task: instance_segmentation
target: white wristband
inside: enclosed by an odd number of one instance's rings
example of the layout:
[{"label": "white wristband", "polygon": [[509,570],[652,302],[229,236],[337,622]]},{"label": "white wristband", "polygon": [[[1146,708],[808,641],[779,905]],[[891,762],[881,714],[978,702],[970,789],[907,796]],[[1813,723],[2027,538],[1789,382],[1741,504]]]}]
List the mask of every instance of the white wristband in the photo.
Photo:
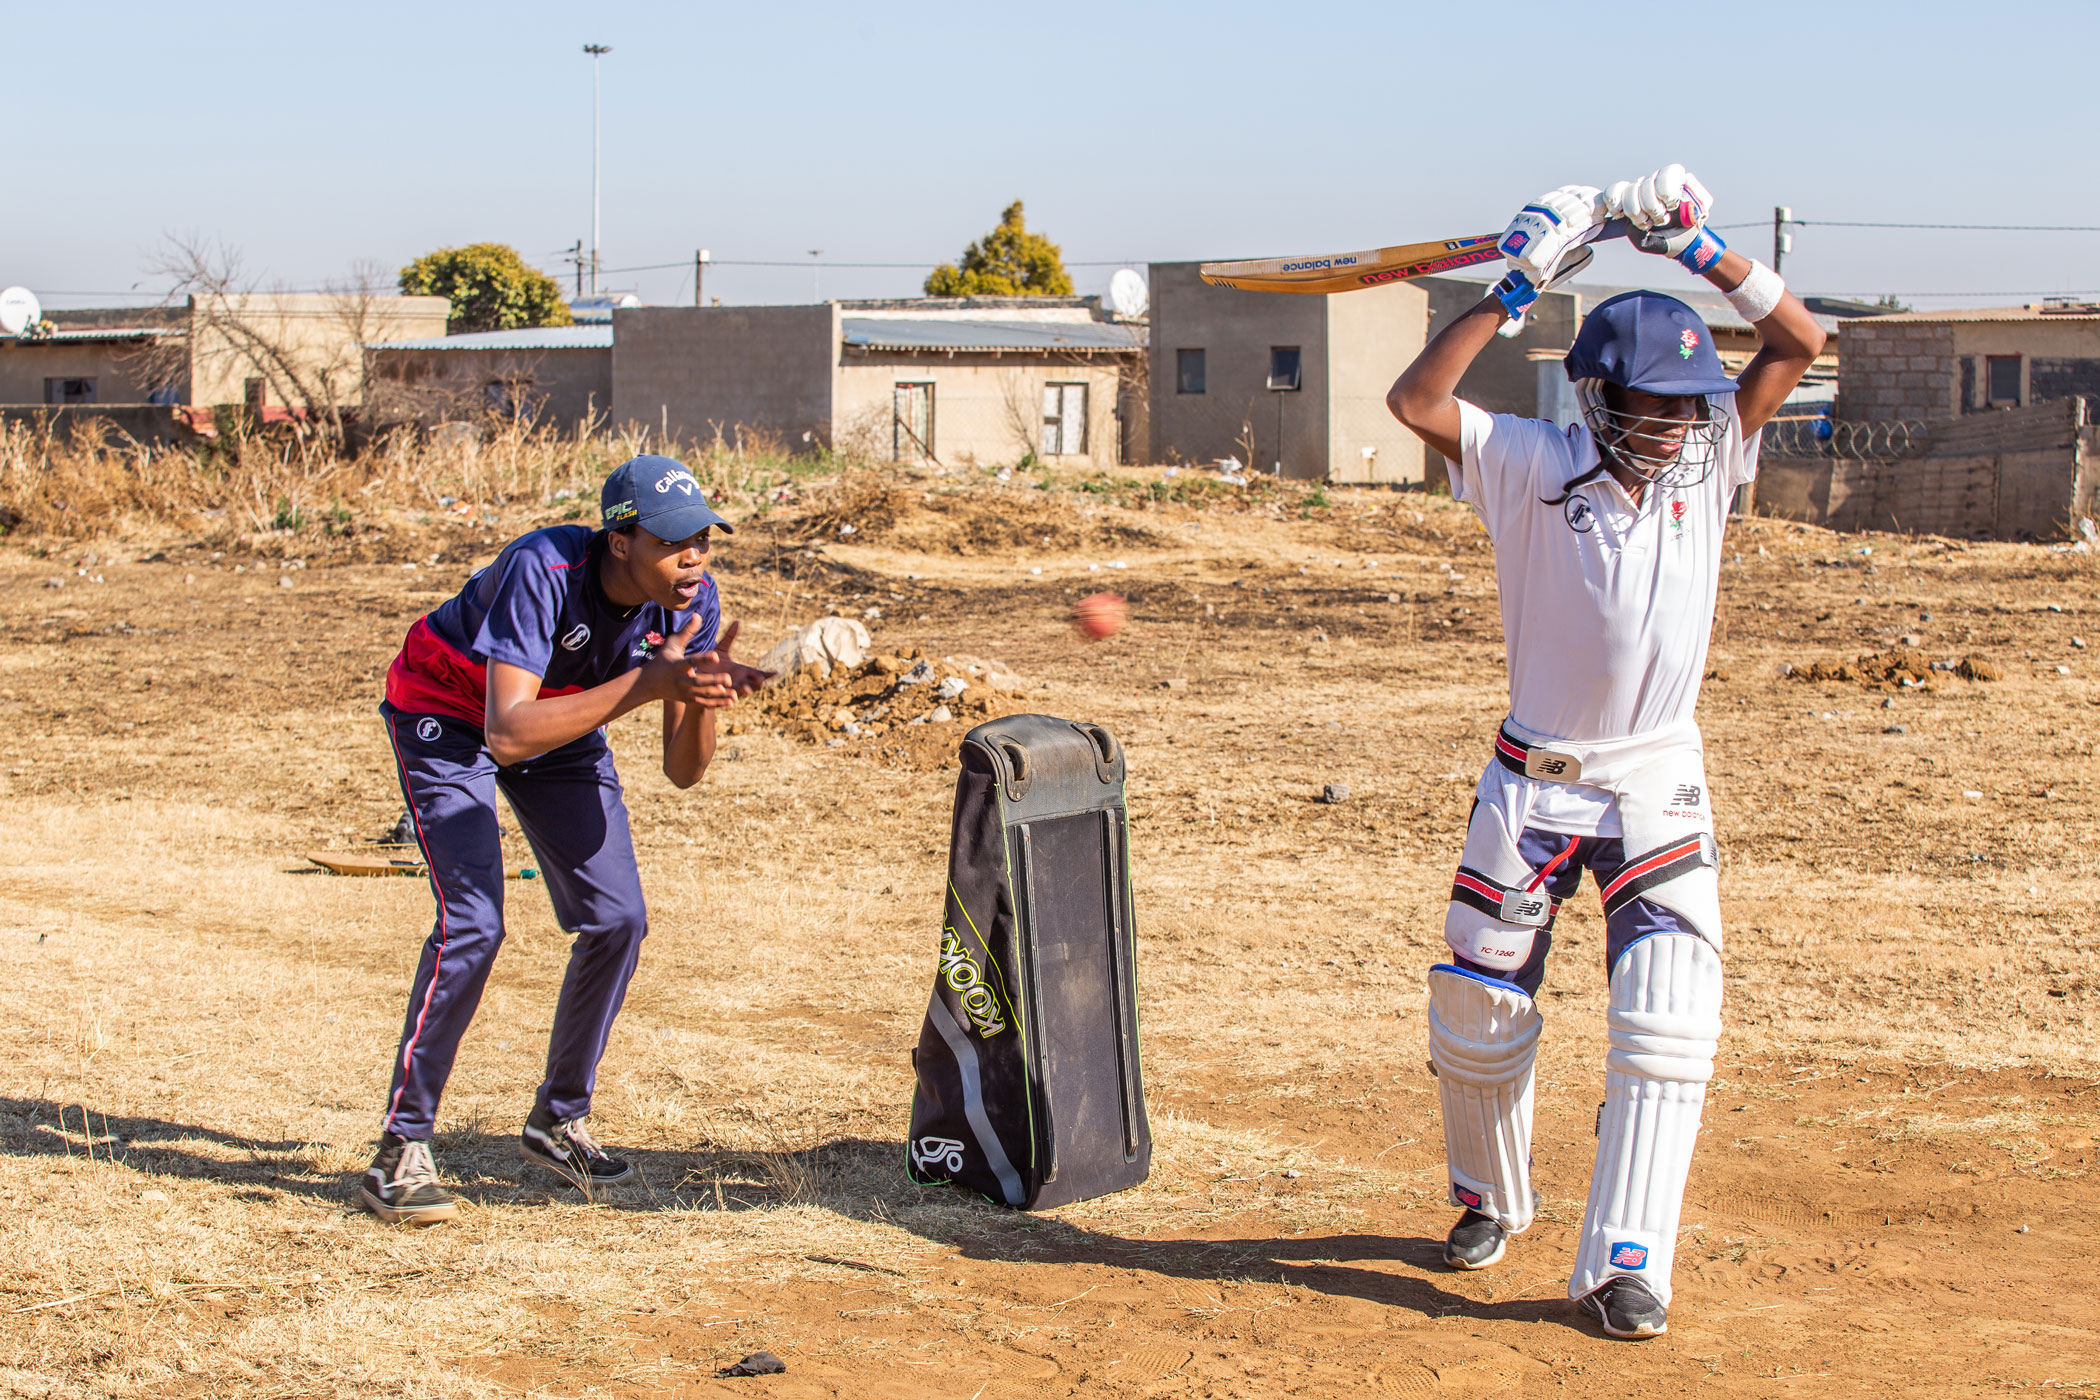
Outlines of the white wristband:
[{"label": "white wristband", "polygon": [[1731,307],[1746,320],[1755,323],[1765,318],[1775,309],[1785,292],[1785,284],[1779,275],[1761,262],[1753,260],[1750,271],[1738,286],[1724,294]]}]

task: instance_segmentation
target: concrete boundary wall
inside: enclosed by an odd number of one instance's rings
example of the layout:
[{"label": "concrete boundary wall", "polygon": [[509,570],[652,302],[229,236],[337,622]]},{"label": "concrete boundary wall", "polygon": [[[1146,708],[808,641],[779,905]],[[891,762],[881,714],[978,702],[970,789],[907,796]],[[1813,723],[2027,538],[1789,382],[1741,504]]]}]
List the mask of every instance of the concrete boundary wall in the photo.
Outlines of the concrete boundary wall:
[{"label": "concrete boundary wall", "polygon": [[2068,399],[2016,410],[1976,415],[1933,424],[1921,451],[1905,457],[1858,460],[1836,456],[1762,458],[1752,508],[1757,513],[1845,530],[1871,530],[1934,534],[1966,539],[2053,540],[2068,537],[2074,518],[2094,511],[2097,433],[2088,425],[2084,400]]}]

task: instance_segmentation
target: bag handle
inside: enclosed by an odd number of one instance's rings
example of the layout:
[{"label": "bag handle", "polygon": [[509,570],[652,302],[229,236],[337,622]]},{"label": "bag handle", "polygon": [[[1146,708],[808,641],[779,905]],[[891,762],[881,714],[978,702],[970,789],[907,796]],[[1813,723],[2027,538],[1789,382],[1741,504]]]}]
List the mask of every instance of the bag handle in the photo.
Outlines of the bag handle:
[{"label": "bag handle", "polygon": [[992,747],[1003,759],[1007,772],[1004,783],[1008,800],[1017,802],[1028,792],[1031,782],[1029,753],[1025,746],[1011,739],[1000,737],[993,740]]},{"label": "bag handle", "polygon": [[1112,733],[1100,725],[1075,722],[1072,727],[1087,738],[1092,748],[1097,778],[1104,783],[1112,783],[1115,779],[1114,766],[1120,755],[1120,745]]}]

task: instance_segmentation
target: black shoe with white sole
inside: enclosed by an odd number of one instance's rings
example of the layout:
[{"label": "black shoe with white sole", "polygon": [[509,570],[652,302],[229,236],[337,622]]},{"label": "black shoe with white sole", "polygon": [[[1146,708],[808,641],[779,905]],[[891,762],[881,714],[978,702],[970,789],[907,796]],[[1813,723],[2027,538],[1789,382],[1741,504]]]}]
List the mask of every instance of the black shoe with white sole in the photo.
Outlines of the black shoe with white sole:
[{"label": "black shoe with white sole", "polygon": [[1468,1209],[1448,1234],[1444,1252],[1445,1263],[1450,1267],[1463,1270],[1476,1270],[1490,1267],[1502,1258],[1506,1249],[1507,1233],[1497,1221],[1479,1212]]},{"label": "black shoe with white sole", "polygon": [[406,1140],[390,1132],[382,1135],[380,1147],[358,1188],[359,1205],[385,1222],[423,1226],[453,1219],[457,1212],[453,1198],[440,1187],[429,1142]]},{"label": "black shoe with white sole", "polygon": [[608,1153],[590,1136],[582,1118],[559,1120],[544,1108],[534,1107],[522,1132],[520,1150],[525,1158],[558,1172],[590,1197],[597,1187],[625,1180],[634,1171],[629,1163]]},{"label": "black shoe with white sole", "polygon": [[1639,1340],[1661,1335],[1667,1331],[1666,1309],[1640,1280],[1620,1275],[1579,1300],[1579,1305],[1599,1319],[1607,1335],[1620,1339]]}]

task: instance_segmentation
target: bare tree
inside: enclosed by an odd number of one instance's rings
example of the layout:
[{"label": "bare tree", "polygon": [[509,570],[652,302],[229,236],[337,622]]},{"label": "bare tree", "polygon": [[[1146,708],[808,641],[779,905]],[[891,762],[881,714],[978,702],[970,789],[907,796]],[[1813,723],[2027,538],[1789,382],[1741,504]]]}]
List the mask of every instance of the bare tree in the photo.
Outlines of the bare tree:
[{"label": "bare tree", "polygon": [[1040,458],[1039,448],[1042,425],[1042,378],[1026,369],[1001,370],[998,381],[1003,421],[1016,439],[1023,453],[1029,457]]},{"label": "bare tree", "polygon": [[142,377],[154,385],[185,386],[192,401],[227,402],[226,389],[238,384],[241,401],[256,411],[273,402],[286,408],[299,430],[338,445],[345,440],[348,415],[362,401],[365,375],[364,346],[402,333],[399,306],[380,268],[361,264],[349,280],[325,286],[317,296],[273,288],[265,291],[246,275],[239,252],[228,245],[192,236],[170,236],[148,267],[171,282],[167,302],[187,310],[182,329],[140,352]]}]

